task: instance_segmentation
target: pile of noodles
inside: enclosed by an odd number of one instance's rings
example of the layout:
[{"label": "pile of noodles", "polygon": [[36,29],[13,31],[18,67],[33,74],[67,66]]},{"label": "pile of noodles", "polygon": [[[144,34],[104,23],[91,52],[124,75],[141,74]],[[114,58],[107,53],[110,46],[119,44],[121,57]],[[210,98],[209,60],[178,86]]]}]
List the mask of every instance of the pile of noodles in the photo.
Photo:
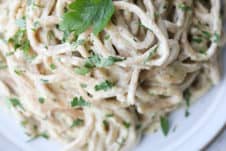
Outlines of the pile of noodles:
[{"label": "pile of noodles", "polygon": [[[117,0],[113,1],[116,10],[111,20],[104,30],[97,36],[93,34],[92,30],[88,30],[78,36],[77,41],[69,40],[64,40],[64,33],[58,28],[66,7],[73,1],[69,0],[0,0],[0,90],[1,102],[11,102],[11,109],[23,124],[28,135],[37,136],[44,133],[51,138],[58,139],[66,143],[65,151],[108,151],[129,150],[139,142],[142,134],[159,126],[159,119],[175,109],[185,102],[184,95],[188,90],[193,99],[205,93],[213,84],[219,83],[220,77],[218,62],[219,46],[217,39],[221,36],[222,26],[220,15],[220,0]],[[95,54],[107,59],[110,56],[126,58],[107,67],[94,67],[90,73],[85,75],[75,74],[75,68],[83,66],[86,59]],[[19,45],[15,51],[15,45],[12,41],[21,29],[20,24],[24,23],[26,28],[22,30],[25,45],[28,40],[29,50],[25,53]],[[106,91],[96,91],[95,86],[106,80],[115,83],[113,87]],[[71,107],[72,98],[82,98],[88,105],[77,107]],[[71,126],[76,119],[81,121],[77,126]]]}]

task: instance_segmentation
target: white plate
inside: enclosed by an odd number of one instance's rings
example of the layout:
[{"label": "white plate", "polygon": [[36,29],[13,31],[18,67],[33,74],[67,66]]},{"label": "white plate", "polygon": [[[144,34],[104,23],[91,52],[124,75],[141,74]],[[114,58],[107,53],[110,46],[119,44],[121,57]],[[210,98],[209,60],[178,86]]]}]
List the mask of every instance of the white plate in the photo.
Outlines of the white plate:
[{"label": "white plate", "polygon": [[[224,76],[220,84],[213,88],[212,90],[193,105],[190,110],[191,114],[188,119],[184,117],[184,109],[180,109],[172,114],[170,118],[171,126],[171,131],[168,137],[164,137],[161,132],[156,133],[145,137],[135,150],[136,151],[198,151],[210,141],[216,135],[226,122],[226,58],[226,54],[224,51],[224,65],[223,69],[224,73]],[[0,150],[9,151],[59,151],[62,149],[62,145],[52,141],[47,141],[43,139],[40,139],[30,143],[27,143],[28,137],[23,133],[23,129],[19,126],[20,124],[16,122],[14,118],[8,115],[1,110],[0,111]],[[176,125],[175,133],[172,131]]]}]

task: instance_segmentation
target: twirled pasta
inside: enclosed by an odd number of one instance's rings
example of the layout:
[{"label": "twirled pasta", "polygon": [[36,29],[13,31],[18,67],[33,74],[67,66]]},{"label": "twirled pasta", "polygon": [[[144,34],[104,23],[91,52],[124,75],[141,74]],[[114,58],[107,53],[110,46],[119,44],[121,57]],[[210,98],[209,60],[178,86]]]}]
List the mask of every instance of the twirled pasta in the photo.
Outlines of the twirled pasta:
[{"label": "twirled pasta", "polygon": [[[129,150],[138,142],[143,133],[159,124],[159,117],[167,114],[183,104],[183,93],[187,90],[191,91],[192,97],[196,98],[206,92],[211,85],[219,82],[220,76],[218,56],[219,52],[219,40],[222,30],[222,22],[220,16],[220,0],[172,0],[168,1],[162,0],[113,0],[116,11],[107,27],[97,36],[88,30],[78,36],[77,42],[82,41],[79,45],[63,40],[64,35],[58,26],[65,9],[72,0],[11,0],[6,1],[0,0],[0,58],[1,62],[0,79],[0,96],[5,99],[16,98],[17,102],[12,109],[21,121],[26,122],[25,127],[30,135],[35,136],[45,131],[50,137],[59,139],[66,143],[65,151],[75,150],[80,151],[106,151]],[[107,67],[95,68],[85,76],[74,73],[74,68],[82,66],[93,53],[97,54],[105,58],[112,56],[124,58],[126,59]],[[28,54],[25,55],[21,48],[16,49],[10,40],[14,37],[20,29],[17,21],[23,18],[25,22],[24,38],[28,40],[30,45]],[[114,82],[114,86],[109,91],[96,91],[94,86],[106,80]],[[92,105],[73,108],[70,101],[75,97],[83,99]],[[70,127],[75,119],[79,119],[81,124],[76,127]],[[46,101],[40,103],[40,97]],[[54,64],[54,70],[50,66]]]}]

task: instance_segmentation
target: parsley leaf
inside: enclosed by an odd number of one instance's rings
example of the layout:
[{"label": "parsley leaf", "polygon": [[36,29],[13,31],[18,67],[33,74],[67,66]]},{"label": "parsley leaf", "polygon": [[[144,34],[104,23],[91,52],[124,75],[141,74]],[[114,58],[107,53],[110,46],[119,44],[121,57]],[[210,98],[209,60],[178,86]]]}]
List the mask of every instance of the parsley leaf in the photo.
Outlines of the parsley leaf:
[{"label": "parsley leaf", "polygon": [[91,26],[92,26],[94,34],[96,34],[96,35],[103,30],[106,25],[107,25],[113,14],[115,10],[113,4],[112,0],[77,0],[73,2],[68,6],[68,11],[63,15],[63,19],[61,23],[60,24],[60,29],[66,32],[74,32],[78,35],[86,30]]},{"label": "parsley leaf", "polygon": [[86,62],[85,65],[88,67],[105,67],[113,65],[115,62],[119,62],[125,60],[125,59],[117,57],[111,56],[110,56],[106,58],[100,56],[100,55],[95,54],[91,56],[90,56]]},{"label": "parsley leaf", "polygon": [[33,141],[38,138],[43,137],[41,138],[49,139],[49,135],[47,133],[43,132],[43,133],[38,134],[26,142],[29,142]]},{"label": "parsley leaf", "polygon": [[149,54],[148,56],[144,61],[144,63],[146,63],[157,53],[158,47],[157,45]]},{"label": "parsley leaf", "polygon": [[74,97],[72,101],[71,102],[71,107],[79,107],[86,106],[90,106],[90,103],[85,101],[82,97],[77,98],[79,97]]},{"label": "parsley leaf", "polygon": [[213,36],[213,42],[218,43],[219,43],[220,39],[220,35],[219,34],[215,32]]},{"label": "parsley leaf", "polygon": [[183,3],[179,3],[181,4],[178,4],[178,9],[179,7],[182,11],[186,12],[187,11],[189,11],[193,9],[189,6]]},{"label": "parsley leaf", "polygon": [[186,106],[185,117],[188,117],[190,114],[189,109],[190,105],[191,93],[189,89],[186,89],[183,94],[183,96],[186,102]]},{"label": "parsley leaf", "polygon": [[10,104],[14,107],[19,107],[23,109],[22,105],[18,99],[16,98],[10,98],[9,100]]},{"label": "parsley leaf", "polygon": [[28,52],[30,48],[30,44],[27,38],[26,34],[26,30],[24,29],[19,29],[14,36],[14,37],[9,39],[9,42],[13,44],[15,50],[19,49],[23,50],[25,54],[28,54]]},{"label": "parsley leaf", "polygon": [[81,126],[84,124],[84,120],[83,120],[79,118],[75,120],[74,120],[72,124],[71,128]]},{"label": "parsley leaf", "polygon": [[104,67],[110,66],[114,64],[115,62],[119,62],[125,60],[125,59],[117,57],[111,56],[110,56],[106,58],[100,56],[100,55],[95,54],[91,56],[86,59],[85,64],[81,67],[79,67],[75,68],[75,72],[78,74],[83,75],[85,75],[90,72],[92,68],[99,67],[99,68]]},{"label": "parsley leaf", "polygon": [[125,128],[129,129],[131,125],[129,122],[123,121],[123,124]]},{"label": "parsley leaf", "polygon": [[53,64],[50,64],[50,66],[51,70],[55,70],[57,68],[55,64],[51,63]]},{"label": "parsley leaf", "polygon": [[45,98],[41,97],[38,98],[39,103],[44,104],[45,100]]},{"label": "parsley leaf", "polygon": [[100,84],[95,86],[95,91],[99,91],[102,90],[106,91],[112,88],[114,85],[113,83],[107,80],[103,81],[105,82],[100,83]]},{"label": "parsley leaf", "polygon": [[105,117],[110,118],[114,116],[114,114],[112,113],[110,113],[105,115],[107,116]]},{"label": "parsley leaf", "polygon": [[82,75],[85,75],[90,72],[90,68],[88,68],[84,66],[80,67],[75,68],[75,73]]},{"label": "parsley leaf", "polygon": [[160,118],[160,123],[162,131],[165,136],[167,136],[169,131],[169,122],[167,118],[162,116]]}]

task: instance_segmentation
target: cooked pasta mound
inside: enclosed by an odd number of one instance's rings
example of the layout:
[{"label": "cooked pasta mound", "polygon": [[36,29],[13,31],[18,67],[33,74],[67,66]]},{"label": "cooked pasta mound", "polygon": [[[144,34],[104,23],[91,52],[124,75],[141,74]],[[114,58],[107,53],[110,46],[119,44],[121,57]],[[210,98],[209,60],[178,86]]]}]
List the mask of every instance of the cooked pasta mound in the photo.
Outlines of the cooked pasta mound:
[{"label": "cooked pasta mound", "polygon": [[42,137],[59,140],[65,143],[64,151],[130,151],[139,141],[143,134],[157,129],[162,126],[163,131],[166,136],[168,132],[167,115],[182,105],[187,105],[187,114],[190,101],[206,92],[213,85],[217,84],[220,80],[219,59],[220,50],[219,48],[222,35],[222,21],[220,17],[220,0],[113,0],[112,3],[115,10],[110,20],[101,32],[95,34],[91,27],[77,35],[61,31],[60,23],[64,14],[73,0],[0,0],[0,96],[5,105],[9,104],[12,111],[25,128],[27,134],[33,138]]}]

